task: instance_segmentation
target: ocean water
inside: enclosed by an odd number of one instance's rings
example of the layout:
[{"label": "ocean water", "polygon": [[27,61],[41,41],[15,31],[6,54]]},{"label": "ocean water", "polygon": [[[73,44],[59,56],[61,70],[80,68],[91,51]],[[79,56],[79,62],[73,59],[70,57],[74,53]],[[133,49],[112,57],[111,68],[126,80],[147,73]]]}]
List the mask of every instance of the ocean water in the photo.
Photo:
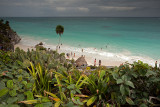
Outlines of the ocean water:
[{"label": "ocean water", "polygon": [[[47,17],[39,17],[37,18],[31,17],[15,18],[9,17],[11,18],[2,18],[9,21],[11,26],[23,39],[27,45],[31,45],[35,42],[33,42],[35,40],[41,41],[47,44],[54,45],[58,44],[59,35],[57,35],[55,31],[56,25],[60,24],[64,26],[64,32],[61,38],[61,43],[68,46],[71,50],[74,49],[79,49],[83,48],[89,53],[95,53],[93,49],[96,48],[98,55],[106,57],[112,57],[116,56],[126,61],[135,60],[142,60],[153,65],[156,60],[160,61],[160,18],[90,18],[80,18],[82,17],[73,18],[55,17],[57,18]],[[32,41],[27,41],[29,37]]]}]

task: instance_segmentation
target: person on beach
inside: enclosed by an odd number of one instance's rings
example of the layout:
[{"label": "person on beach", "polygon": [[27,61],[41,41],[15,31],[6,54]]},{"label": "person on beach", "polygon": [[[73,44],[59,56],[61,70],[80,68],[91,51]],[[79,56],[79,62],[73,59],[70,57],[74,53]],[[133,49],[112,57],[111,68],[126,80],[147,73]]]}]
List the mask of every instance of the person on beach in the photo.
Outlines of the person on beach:
[{"label": "person on beach", "polygon": [[58,50],[58,46],[56,46],[56,52]]},{"label": "person on beach", "polygon": [[60,45],[59,48],[60,50]]},{"label": "person on beach", "polygon": [[75,54],[74,52],[74,56],[75,58]]},{"label": "person on beach", "polygon": [[82,51],[83,53],[83,48]]},{"label": "person on beach", "polygon": [[69,53],[66,54],[69,59]]},{"label": "person on beach", "polygon": [[101,60],[99,60],[99,66],[101,66]]},{"label": "person on beach", "polygon": [[96,66],[96,57],[94,61],[94,66]]},{"label": "person on beach", "polygon": [[122,64],[124,63],[120,64],[120,66],[124,65]]},{"label": "person on beach", "polygon": [[62,46],[62,43],[61,44]]},{"label": "person on beach", "polygon": [[102,52],[102,47],[101,50]]}]

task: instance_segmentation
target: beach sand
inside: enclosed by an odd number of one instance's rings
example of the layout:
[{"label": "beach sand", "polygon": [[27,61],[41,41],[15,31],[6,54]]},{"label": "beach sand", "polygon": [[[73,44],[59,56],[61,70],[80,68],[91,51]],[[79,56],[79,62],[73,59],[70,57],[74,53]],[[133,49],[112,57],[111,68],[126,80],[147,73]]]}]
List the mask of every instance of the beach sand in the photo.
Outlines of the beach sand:
[{"label": "beach sand", "polygon": [[[60,49],[57,51],[60,53],[66,53],[64,54],[69,53],[70,55],[70,57],[68,59],[72,59],[72,57],[75,61],[76,60],[81,56],[83,55],[83,57],[84,55],[88,65],[94,65],[94,61],[96,57],[96,66],[100,65],[99,64],[99,60],[101,60],[101,65],[106,66],[118,66],[123,63],[125,62],[118,60],[116,59],[118,58],[110,57],[106,57],[98,55],[93,53],[89,53],[85,51],[85,48],[82,53],[82,51],[78,51],[73,49],[69,49],[67,46],[63,46],[63,44]],[[35,49],[34,47],[36,46],[30,46],[26,45],[21,42],[17,44],[16,43],[15,48],[18,47],[21,49],[24,49],[22,50],[27,51],[28,49],[32,50],[30,49]],[[51,49],[55,50],[57,48],[56,47],[57,46],[53,46],[53,44]],[[43,47],[49,47],[47,46],[43,45],[45,46]],[[72,56],[71,57],[71,52],[72,52]],[[75,52],[75,56],[74,58],[74,54]],[[54,48],[52,47],[54,47],[56,48]],[[67,58],[67,56],[65,57]]]}]

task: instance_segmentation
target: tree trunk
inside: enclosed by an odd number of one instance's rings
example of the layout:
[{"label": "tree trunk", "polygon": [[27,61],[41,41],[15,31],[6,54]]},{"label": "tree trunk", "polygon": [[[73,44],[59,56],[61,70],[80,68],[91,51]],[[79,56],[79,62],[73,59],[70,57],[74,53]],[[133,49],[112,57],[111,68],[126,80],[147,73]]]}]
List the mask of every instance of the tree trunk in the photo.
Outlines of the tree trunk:
[{"label": "tree trunk", "polygon": [[59,41],[58,46],[60,45],[60,40],[61,34],[59,37]]}]

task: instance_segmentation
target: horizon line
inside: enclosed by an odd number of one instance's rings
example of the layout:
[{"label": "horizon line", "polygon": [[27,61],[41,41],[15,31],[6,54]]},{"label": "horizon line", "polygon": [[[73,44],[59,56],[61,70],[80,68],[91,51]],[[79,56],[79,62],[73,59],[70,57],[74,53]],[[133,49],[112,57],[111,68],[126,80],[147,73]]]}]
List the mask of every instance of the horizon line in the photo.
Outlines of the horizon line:
[{"label": "horizon line", "polygon": [[115,17],[101,16],[0,16],[0,18],[160,18],[160,17],[156,16],[158,17],[135,17],[137,16],[133,17],[123,17],[125,16],[121,17]]}]

